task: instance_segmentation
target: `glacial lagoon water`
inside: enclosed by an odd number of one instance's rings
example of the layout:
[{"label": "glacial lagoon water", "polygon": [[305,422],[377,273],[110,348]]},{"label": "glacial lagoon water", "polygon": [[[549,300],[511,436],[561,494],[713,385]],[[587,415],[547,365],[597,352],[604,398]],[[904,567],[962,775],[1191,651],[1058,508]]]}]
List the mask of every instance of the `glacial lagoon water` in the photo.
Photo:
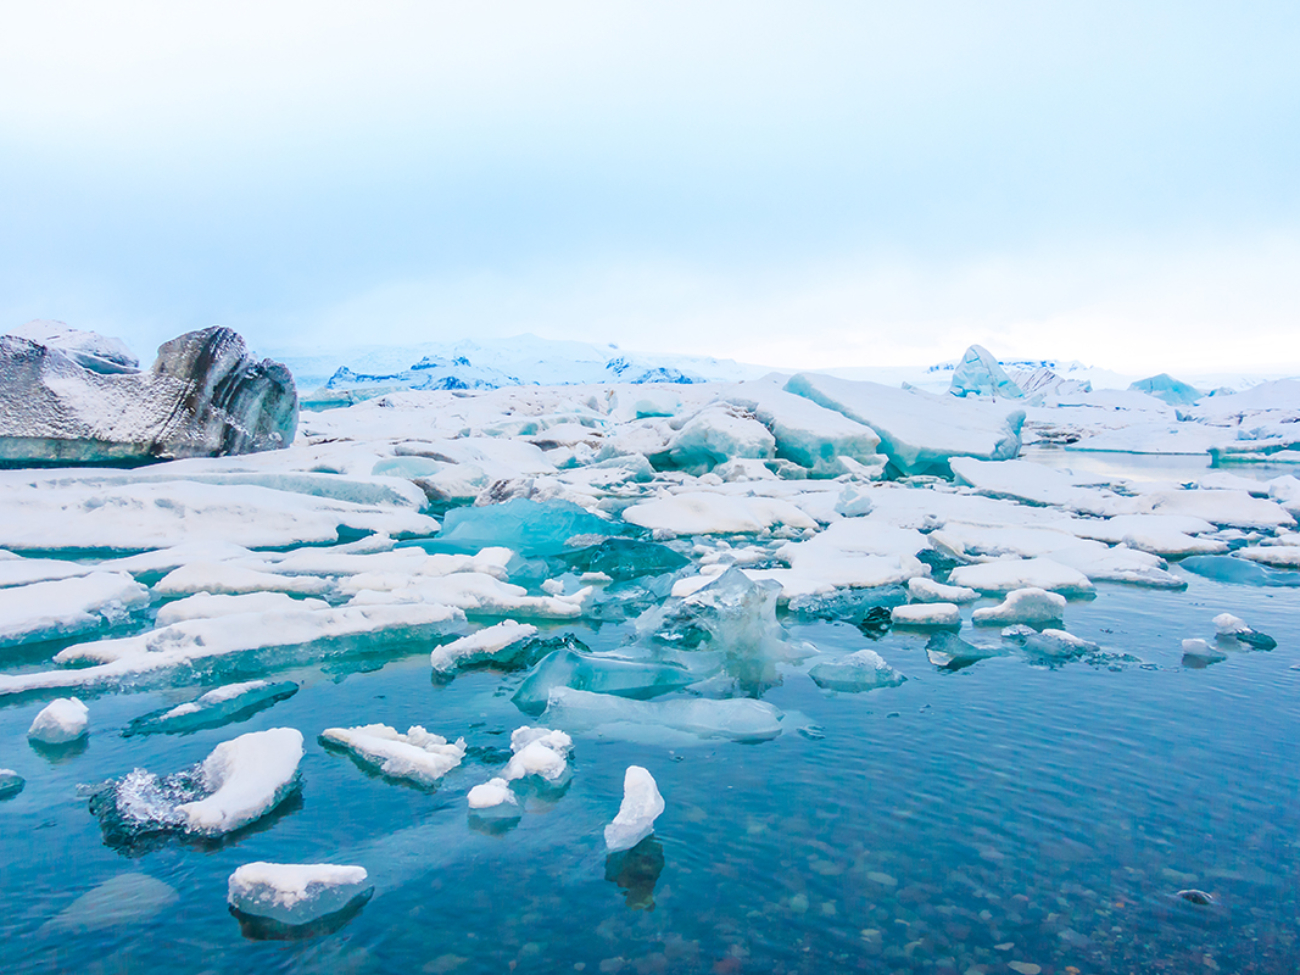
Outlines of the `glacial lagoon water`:
[{"label": "glacial lagoon water", "polygon": [[[511,729],[534,722],[509,700],[525,674],[475,670],[446,683],[431,680],[426,643],[375,643],[360,654],[274,670],[274,679],[298,681],[300,692],[236,724],[180,735],[121,736],[134,718],[195,696],[194,687],[90,697],[92,733],[84,745],[37,751],[24,737],[40,700],[0,706],[0,764],[25,776],[26,789],[0,804],[0,969],[7,973],[246,972],[397,973],[560,972],[911,972],[1066,975],[1114,972],[1294,973],[1300,965],[1300,597],[1295,590],[1224,584],[1189,574],[1186,592],[1100,585],[1095,599],[1071,601],[1065,618],[1070,632],[1100,645],[1100,653],[1053,666],[1015,651],[951,672],[927,661],[925,635],[894,629],[875,639],[844,623],[791,624],[792,633],[830,656],[871,647],[908,678],[901,686],[857,694],[822,690],[806,674],[811,661],[783,665],[762,698],[785,712],[781,737],[760,744],[575,735],[572,781],[561,794],[531,794],[517,827],[493,830],[468,818],[464,795],[505,762]],[[308,738],[299,793],[261,822],[220,842],[157,837],[130,842],[106,834],[89,807],[89,788],[139,767],[166,773],[194,764],[234,734],[287,725]],[[228,875],[252,861],[360,863],[369,871],[375,895],[357,911],[290,941],[232,917],[225,902]],[[322,729],[380,721],[467,739],[469,759],[430,792],[384,779],[315,741]],[[607,857],[600,832],[617,811],[627,765],[648,767],[668,803],[653,835],[629,853]],[[1229,650],[1227,660],[1197,669],[1183,664],[1182,638],[1213,635],[1212,617],[1227,610],[1279,640],[1275,651]],[[599,652],[629,639],[628,624],[557,625],[543,635],[573,634]],[[998,645],[998,630],[966,625],[963,639]],[[1214,903],[1199,906],[1176,896],[1188,888],[1209,892]],[[35,667],[48,648],[5,659]]]}]

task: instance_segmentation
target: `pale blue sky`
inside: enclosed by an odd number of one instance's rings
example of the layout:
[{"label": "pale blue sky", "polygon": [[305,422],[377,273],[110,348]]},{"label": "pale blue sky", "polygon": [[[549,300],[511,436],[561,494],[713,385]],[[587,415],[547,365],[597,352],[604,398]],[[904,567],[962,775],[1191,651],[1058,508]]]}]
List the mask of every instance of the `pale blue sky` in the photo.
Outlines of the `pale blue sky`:
[{"label": "pale blue sky", "polygon": [[799,366],[907,364],[954,357],[975,340],[1004,355],[1052,355],[1142,369],[1300,368],[1300,12],[1296,3],[491,3],[141,3],[11,4],[0,20],[0,327],[44,316],[122,336],[146,359],[159,341],[190,328],[226,323],[263,349],[450,339],[519,332]]}]

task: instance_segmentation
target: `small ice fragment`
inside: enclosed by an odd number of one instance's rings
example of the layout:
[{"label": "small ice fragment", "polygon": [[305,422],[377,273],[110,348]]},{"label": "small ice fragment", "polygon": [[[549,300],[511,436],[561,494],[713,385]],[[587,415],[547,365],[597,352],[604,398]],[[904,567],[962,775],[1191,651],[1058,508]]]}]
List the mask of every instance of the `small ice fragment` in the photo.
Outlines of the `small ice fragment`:
[{"label": "small ice fragment", "polygon": [[567,733],[539,727],[522,726],[513,732],[511,738],[511,748],[514,753],[501,776],[507,781],[512,781],[536,774],[549,784],[559,784],[568,774],[567,757],[572,747],[572,739]]},{"label": "small ice fragment", "polygon": [[521,649],[520,644],[537,634],[537,627],[531,624],[522,624],[512,620],[506,620],[436,648],[431,652],[431,664],[437,673],[448,673],[463,665],[486,660],[505,662]]},{"label": "small ice fragment", "polygon": [[867,691],[878,688],[896,686],[904,682],[907,678],[895,670],[874,650],[867,648],[832,660],[816,664],[809,671],[810,677],[821,687],[839,691]]},{"label": "small ice fragment", "polygon": [[325,730],[320,736],[323,742],[342,746],[363,762],[394,778],[404,778],[429,787],[459,765],[466,752],[464,738],[450,744],[443,736],[430,733],[420,726],[411,726],[405,736],[383,723],[350,728],[333,728]]},{"label": "small ice fragment", "polygon": [[247,915],[265,918],[287,925],[303,925],[344,909],[355,899],[366,894],[367,871],[363,867],[326,864],[281,864],[254,862],[239,867],[228,879],[228,901],[234,909]]},{"label": "small ice fragment", "polygon": [[944,602],[931,602],[895,606],[891,611],[891,620],[896,625],[919,627],[961,627],[961,612],[956,604]]},{"label": "small ice fragment", "polygon": [[88,707],[76,697],[56,699],[43,709],[35,718],[28,732],[29,739],[45,744],[56,745],[75,741],[88,733]]},{"label": "small ice fragment", "polygon": [[0,769],[0,800],[11,798],[21,792],[25,784],[25,780],[13,770],[5,769]]},{"label": "small ice fragment", "polygon": [[961,604],[976,601],[980,595],[975,589],[963,586],[944,585],[922,576],[917,576],[908,580],[908,590],[911,597],[915,602],[942,603],[952,603]]},{"label": "small ice fragment", "polygon": [[628,766],[625,774],[624,795],[618,814],[605,829],[605,840],[608,851],[615,852],[630,849],[651,833],[656,819],[664,810],[665,803],[650,772],[641,766]]},{"label": "small ice fragment", "polygon": [[1213,619],[1219,639],[1234,639],[1256,649],[1271,650],[1276,647],[1276,641],[1271,637],[1255,630],[1250,627],[1240,618],[1226,612],[1220,614]]},{"label": "small ice fragment", "polygon": [[955,634],[939,632],[933,635],[927,644],[926,651],[928,660],[936,666],[951,670],[959,670],[983,659],[1001,654],[1002,650],[972,645]]},{"label": "small ice fragment", "polygon": [[506,818],[517,818],[521,812],[519,803],[506,779],[498,777],[474,787],[468,793],[467,800],[470,813],[481,817]]},{"label": "small ice fragment", "polygon": [[561,595],[564,591],[564,584],[557,579],[547,579],[541,583],[541,589],[549,595],[556,596]]},{"label": "small ice fragment", "polygon": [[631,731],[636,725],[671,729],[705,738],[722,738],[735,741],[763,741],[780,736],[782,712],[768,702],[749,699],[727,699],[719,700],[700,698],[657,701],[638,701],[611,695],[578,690],[562,686],[551,688],[543,717],[549,724],[558,724],[576,730],[600,730],[610,733]]},{"label": "small ice fragment", "polygon": [[1028,624],[1053,622],[1062,618],[1066,605],[1066,597],[1035,587],[1011,591],[998,606],[975,609],[972,618],[975,623],[1024,623]]}]

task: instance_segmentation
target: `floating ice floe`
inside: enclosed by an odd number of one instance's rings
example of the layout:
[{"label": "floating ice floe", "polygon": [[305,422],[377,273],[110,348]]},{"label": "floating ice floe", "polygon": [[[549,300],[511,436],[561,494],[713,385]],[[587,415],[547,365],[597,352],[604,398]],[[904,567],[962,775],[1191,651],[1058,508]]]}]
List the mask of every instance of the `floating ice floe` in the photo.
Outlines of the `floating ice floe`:
[{"label": "floating ice floe", "polygon": [[150,599],[148,589],[122,573],[95,572],[87,575],[0,589],[0,646],[77,635],[126,619],[132,611],[147,605]]},{"label": "floating ice floe", "polygon": [[940,632],[932,635],[926,646],[927,660],[936,666],[949,670],[960,670],[988,657],[1003,655],[1002,648],[978,646],[970,643],[951,633]]},{"label": "floating ice floe", "polygon": [[29,739],[43,744],[58,745],[74,741],[88,734],[88,716],[89,710],[85,704],[76,697],[56,699],[39,712],[33,721],[28,732]]},{"label": "floating ice floe", "polygon": [[25,780],[13,770],[0,768],[0,800],[12,798],[22,791],[25,785]]},{"label": "floating ice floe", "polygon": [[449,673],[462,666],[487,660],[501,662],[510,660],[520,650],[522,643],[537,634],[537,627],[530,624],[522,624],[512,620],[507,620],[435,648],[431,653],[431,665],[437,673]]},{"label": "floating ice floe", "polygon": [[142,769],[134,770],[95,797],[91,806],[99,815],[107,832],[128,837],[154,832],[179,831],[214,837],[240,829],[272,811],[296,788],[298,767],[303,754],[303,737],[296,729],[280,728],[246,734],[219,744],[203,762],[191,769],[161,778]]},{"label": "floating ice floe", "polygon": [[298,691],[298,684],[291,681],[273,682],[265,680],[253,680],[218,687],[201,695],[197,699],[152,713],[133,720],[123,732],[124,736],[159,733],[174,734],[186,734],[197,730],[219,726],[293,696]]},{"label": "floating ice floe", "polygon": [[1200,638],[1183,639],[1181,646],[1184,656],[1184,662],[1197,664],[1202,666],[1206,664],[1226,660],[1228,655],[1221,649]]},{"label": "floating ice floe", "polygon": [[738,741],[759,741],[773,739],[781,734],[781,711],[767,702],[749,699],[677,699],[665,701],[635,701],[613,695],[556,687],[550,691],[547,707],[542,716],[547,724],[579,731],[593,731],[617,737],[623,734],[640,737],[635,730],[638,726],[660,727],[682,732],[702,738],[720,738]]},{"label": "floating ice floe", "polygon": [[891,611],[891,620],[895,625],[926,628],[930,627],[957,628],[961,626],[962,620],[959,607],[953,603],[930,602],[894,606]]},{"label": "floating ice floe", "polygon": [[1267,587],[1280,587],[1293,588],[1300,587],[1300,573],[1272,569],[1260,564],[1233,556],[1193,556],[1180,561],[1180,567],[1195,574],[1220,582]]},{"label": "floating ice floe", "polygon": [[900,685],[907,678],[894,669],[874,650],[867,648],[815,664],[809,671],[810,677],[820,686],[831,690],[855,692]]},{"label": "floating ice floe", "polygon": [[325,864],[279,864],[260,861],[242,865],[231,874],[228,884],[228,901],[232,908],[244,914],[292,926],[304,925],[343,910],[369,892],[367,871],[361,866]]},{"label": "floating ice floe", "polygon": [[317,599],[297,599],[285,593],[277,592],[256,592],[236,595],[200,593],[167,603],[160,608],[155,621],[159,628],[188,620],[212,619],[249,613],[272,614],[295,610],[323,610],[329,608],[328,602]]},{"label": "floating ice floe", "polygon": [[983,624],[1042,624],[1059,620],[1063,617],[1067,602],[1064,596],[1038,588],[1031,587],[1011,591],[998,606],[977,608],[972,615],[973,622]]},{"label": "floating ice floe", "polygon": [[651,773],[643,767],[633,765],[628,767],[625,773],[623,798],[618,812],[613,821],[606,826],[604,836],[607,850],[612,853],[630,849],[653,832],[655,821],[665,808],[664,800]]},{"label": "floating ice floe", "polygon": [[972,588],[984,593],[1001,593],[1032,588],[1074,594],[1092,593],[1095,587],[1083,572],[1047,558],[1007,559],[959,567],[949,574],[951,584]]},{"label": "floating ice floe", "polygon": [[435,635],[455,630],[464,624],[464,614],[453,608],[437,604],[413,603],[397,605],[350,606],[333,609],[296,609],[267,613],[245,613],[218,618],[186,620],[137,636],[76,645],[59,652],[54,658],[57,663],[87,665],[64,669],[0,676],[0,697],[38,689],[89,687],[118,684],[197,665],[217,658],[256,650],[296,647],[320,643],[322,655],[343,639],[389,635]]},{"label": "floating ice floe", "polygon": [[565,732],[538,727],[522,726],[511,734],[511,747],[513,754],[500,777],[509,782],[535,775],[548,785],[557,785],[563,783],[569,775],[568,756],[572,748],[572,739]]},{"label": "floating ice floe", "polygon": [[789,568],[750,570],[751,578],[766,579],[781,583],[781,600],[786,601],[802,596],[825,593],[842,588],[869,588],[906,583],[913,578],[927,575],[929,570],[916,556],[931,547],[926,537],[915,529],[895,527],[873,517],[847,519],[834,523],[807,541],[784,543],[775,553]]},{"label": "floating ice floe", "polygon": [[421,726],[411,726],[405,735],[385,724],[373,724],[364,726],[326,729],[320,736],[322,742],[342,747],[366,764],[393,778],[406,779],[423,786],[431,786],[462,762],[466,751],[464,738],[451,742],[439,735],[428,732]]},{"label": "floating ice floe", "polygon": [[211,594],[237,594],[275,592],[309,596],[320,596],[332,589],[329,581],[313,576],[293,576],[264,572],[224,562],[212,563],[195,562],[179,567],[168,574],[153,587],[156,594],[163,596],[181,596],[205,592]]},{"label": "floating ice floe", "polygon": [[777,498],[757,497],[733,497],[701,491],[688,491],[638,503],[625,510],[622,515],[626,521],[637,526],[681,535],[702,534],[754,534],[781,524],[801,529],[816,529],[816,522],[795,505]]},{"label": "floating ice floe", "polygon": [[1245,559],[1275,568],[1300,569],[1300,545],[1294,544],[1284,544],[1280,545],[1254,546],[1239,549],[1234,553],[1236,557]]},{"label": "floating ice floe", "polygon": [[928,578],[917,576],[908,580],[908,594],[915,603],[947,603],[962,604],[976,601],[980,595],[977,590],[965,586],[945,585]]},{"label": "floating ice floe", "polygon": [[1098,651],[1098,645],[1060,629],[1048,628],[1038,631],[1024,624],[1017,624],[1002,630],[1002,637],[1019,644],[1032,653],[1049,658],[1069,658]]},{"label": "floating ice floe", "polygon": [[570,594],[538,596],[529,595],[524,587],[503,581],[493,576],[475,572],[461,572],[438,577],[382,580],[382,584],[391,584],[395,588],[367,588],[381,585],[381,580],[369,579],[362,583],[358,577],[343,583],[344,591],[355,590],[348,606],[396,606],[413,603],[433,603],[453,607],[466,614],[486,616],[520,616],[544,619],[572,619],[581,616],[593,589],[589,586]]}]

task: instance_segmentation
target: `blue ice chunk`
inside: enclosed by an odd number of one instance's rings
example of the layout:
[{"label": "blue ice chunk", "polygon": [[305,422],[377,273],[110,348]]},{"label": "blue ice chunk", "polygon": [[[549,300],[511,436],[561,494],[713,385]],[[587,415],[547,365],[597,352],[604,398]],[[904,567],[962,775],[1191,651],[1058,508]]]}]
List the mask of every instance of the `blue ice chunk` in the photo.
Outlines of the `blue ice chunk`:
[{"label": "blue ice chunk", "polygon": [[963,397],[972,394],[1008,398],[1024,398],[1024,392],[1005,372],[994,357],[983,346],[973,345],[966,350],[954,372],[949,391],[953,395]]},{"label": "blue ice chunk", "polygon": [[504,502],[478,507],[461,507],[448,510],[439,539],[422,546],[431,551],[476,552],[491,546],[505,546],[527,558],[560,554],[566,549],[568,540],[580,535],[616,535],[626,530],[626,526],[599,517],[568,501],[556,500],[541,502],[518,498]]},{"label": "blue ice chunk", "polygon": [[1300,573],[1292,571],[1271,569],[1264,566],[1231,556],[1202,555],[1185,558],[1178,563],[1183,568],[1198,575],[1221,582],[1266,587],[1287,587],[1300,588]]},{"label": "blue ice chunk", "polygon": [[1172,377],[1166,373],[1135,381],[1128,389],[1145,393],[1162,400],[1171,405],[1184,405],[1191,404],[1202,397],[1202,393],[1193,387]]},{"label": "blue ice chunk", "polygon": [[560,686],[636,699],[644,699],[687,686],[697,678],[682,666],[606,656],[576,653],[570,650],[558,650],[543,659],[515,693],[513,701],[520,709],[530,713],[539,713],[545,709],[551,689]]}]

